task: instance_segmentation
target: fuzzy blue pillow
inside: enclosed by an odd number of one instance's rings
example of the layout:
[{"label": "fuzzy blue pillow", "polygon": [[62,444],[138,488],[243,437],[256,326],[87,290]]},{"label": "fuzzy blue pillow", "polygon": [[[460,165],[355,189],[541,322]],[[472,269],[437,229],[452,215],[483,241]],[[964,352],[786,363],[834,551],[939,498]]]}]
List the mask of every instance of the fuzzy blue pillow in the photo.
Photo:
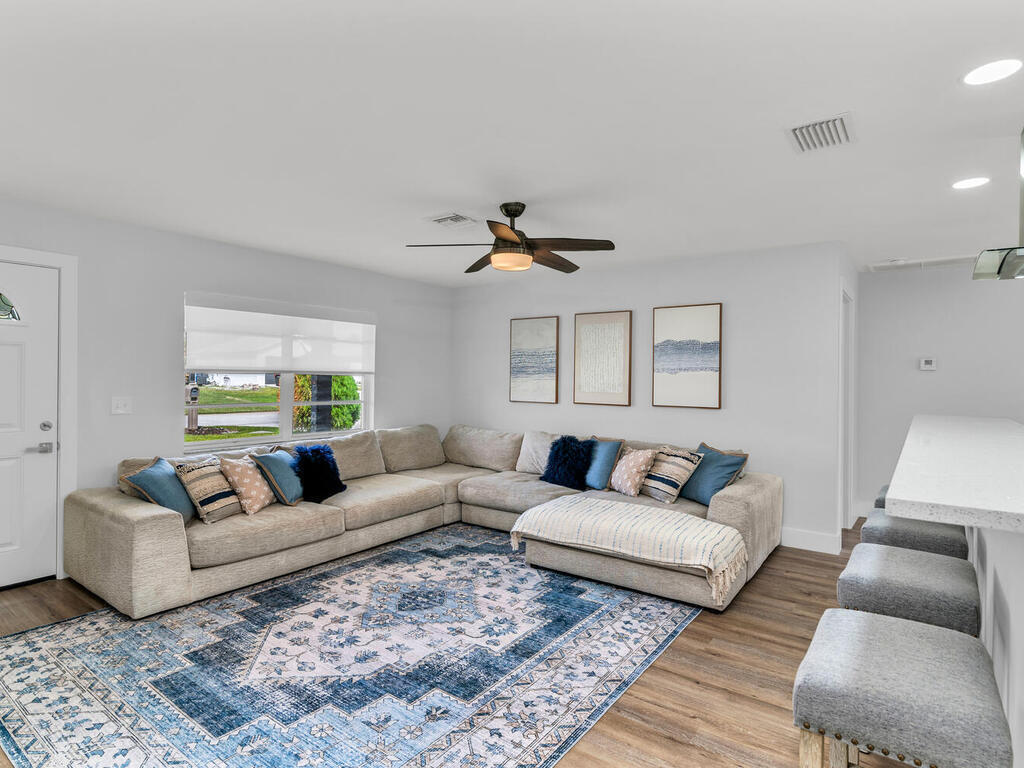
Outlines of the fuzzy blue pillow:
[{"label": "fuzzy blue pillow", "polygon": [[563,436],[552,442],[545,471],[539,478],[543,481],[581,491],[586,489],[586,476],[591,462],[594,440],[581,441],[573,436]]},{"label": "fuzzy blue pillow", "polygon": [[304,500],[318,503],[346,489],[346,485],[342,482],[332,448],[326,444],[304,446],[295,446],[294,468],[302,484]]}]

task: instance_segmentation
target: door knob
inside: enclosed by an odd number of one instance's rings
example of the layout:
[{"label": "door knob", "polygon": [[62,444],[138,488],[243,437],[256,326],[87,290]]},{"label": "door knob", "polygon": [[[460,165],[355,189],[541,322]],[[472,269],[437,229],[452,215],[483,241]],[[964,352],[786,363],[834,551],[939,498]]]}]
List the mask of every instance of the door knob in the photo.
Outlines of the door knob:
[{"label": "door knob", "polygon": [[27,449],[27,452],[36,452],[45,454],[54,453],[54,442],[40,442],[36,447]]}]

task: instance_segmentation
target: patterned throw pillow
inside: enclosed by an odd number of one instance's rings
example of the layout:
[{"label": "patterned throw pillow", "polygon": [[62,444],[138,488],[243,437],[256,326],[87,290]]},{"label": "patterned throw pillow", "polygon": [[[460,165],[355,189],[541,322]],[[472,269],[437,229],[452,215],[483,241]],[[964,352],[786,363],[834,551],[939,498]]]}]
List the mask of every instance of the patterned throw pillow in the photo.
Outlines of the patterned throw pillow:
[{"label": "patterned throw pillow", "polygon": [[625,448],[611,476],[610,483],[611,489],[628,496],[638,496],[640,488],[652,465],[658,452],[653,449],[635,449]]},{"label": "patterned throw pillow", "polygon": [[214,458],[199,462],[178,464],[175,469],[178,476],[196,507],[197,512],[204,523],[212,523],[242,512],[242,508],[237,496],[221,470],[219,460]]},{"label": "patterned throw pillow", "polygon": [[676,501],[683,486],[697,468],[702,459],[702,455],[691,451],[675,451],[663,450],[658,453],[652,466],[644,480],[640,492],[659,501],[672,504]]},{"label": "patterned throw pillow", "polygon": [[253,514],[273,503],[276,499],[273,491],[252,459],[247,456],[237,460],[223,458],[219,461],[221,469],[238,498],[243,511],[249,515]]}]

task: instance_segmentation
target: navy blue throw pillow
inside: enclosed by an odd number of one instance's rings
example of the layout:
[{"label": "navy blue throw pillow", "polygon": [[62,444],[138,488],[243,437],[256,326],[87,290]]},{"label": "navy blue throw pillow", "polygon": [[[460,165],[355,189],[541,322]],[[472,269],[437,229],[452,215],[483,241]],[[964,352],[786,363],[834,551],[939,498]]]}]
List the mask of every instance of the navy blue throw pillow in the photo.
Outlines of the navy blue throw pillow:
[{"label": "navy blue throw pillow", "polygon": [[340,478],[339,470],[331,447],[326,444],[305,446],[295,446],[294,468],[303,486],[303,498],[307,501],[319,503],[347,488]]},{"label": "navy blue throw pillow", "polygon": [[542,481],[579,490],[586,490],[586,476],[590,465],[594,440],[581,441],[573,436],[563,436],[552,442],[545,471],[540,477]]}]

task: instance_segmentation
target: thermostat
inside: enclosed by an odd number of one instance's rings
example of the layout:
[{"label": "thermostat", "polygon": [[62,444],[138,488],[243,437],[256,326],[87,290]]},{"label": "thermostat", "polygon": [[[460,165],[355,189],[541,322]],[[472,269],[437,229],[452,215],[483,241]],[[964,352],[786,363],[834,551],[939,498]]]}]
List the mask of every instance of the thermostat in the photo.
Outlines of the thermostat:
[{"label": "thermostat", "polygon": [[923,357],[919,359],[919,369],[922,371],[936,371],[936,359],[932,357]]}]

